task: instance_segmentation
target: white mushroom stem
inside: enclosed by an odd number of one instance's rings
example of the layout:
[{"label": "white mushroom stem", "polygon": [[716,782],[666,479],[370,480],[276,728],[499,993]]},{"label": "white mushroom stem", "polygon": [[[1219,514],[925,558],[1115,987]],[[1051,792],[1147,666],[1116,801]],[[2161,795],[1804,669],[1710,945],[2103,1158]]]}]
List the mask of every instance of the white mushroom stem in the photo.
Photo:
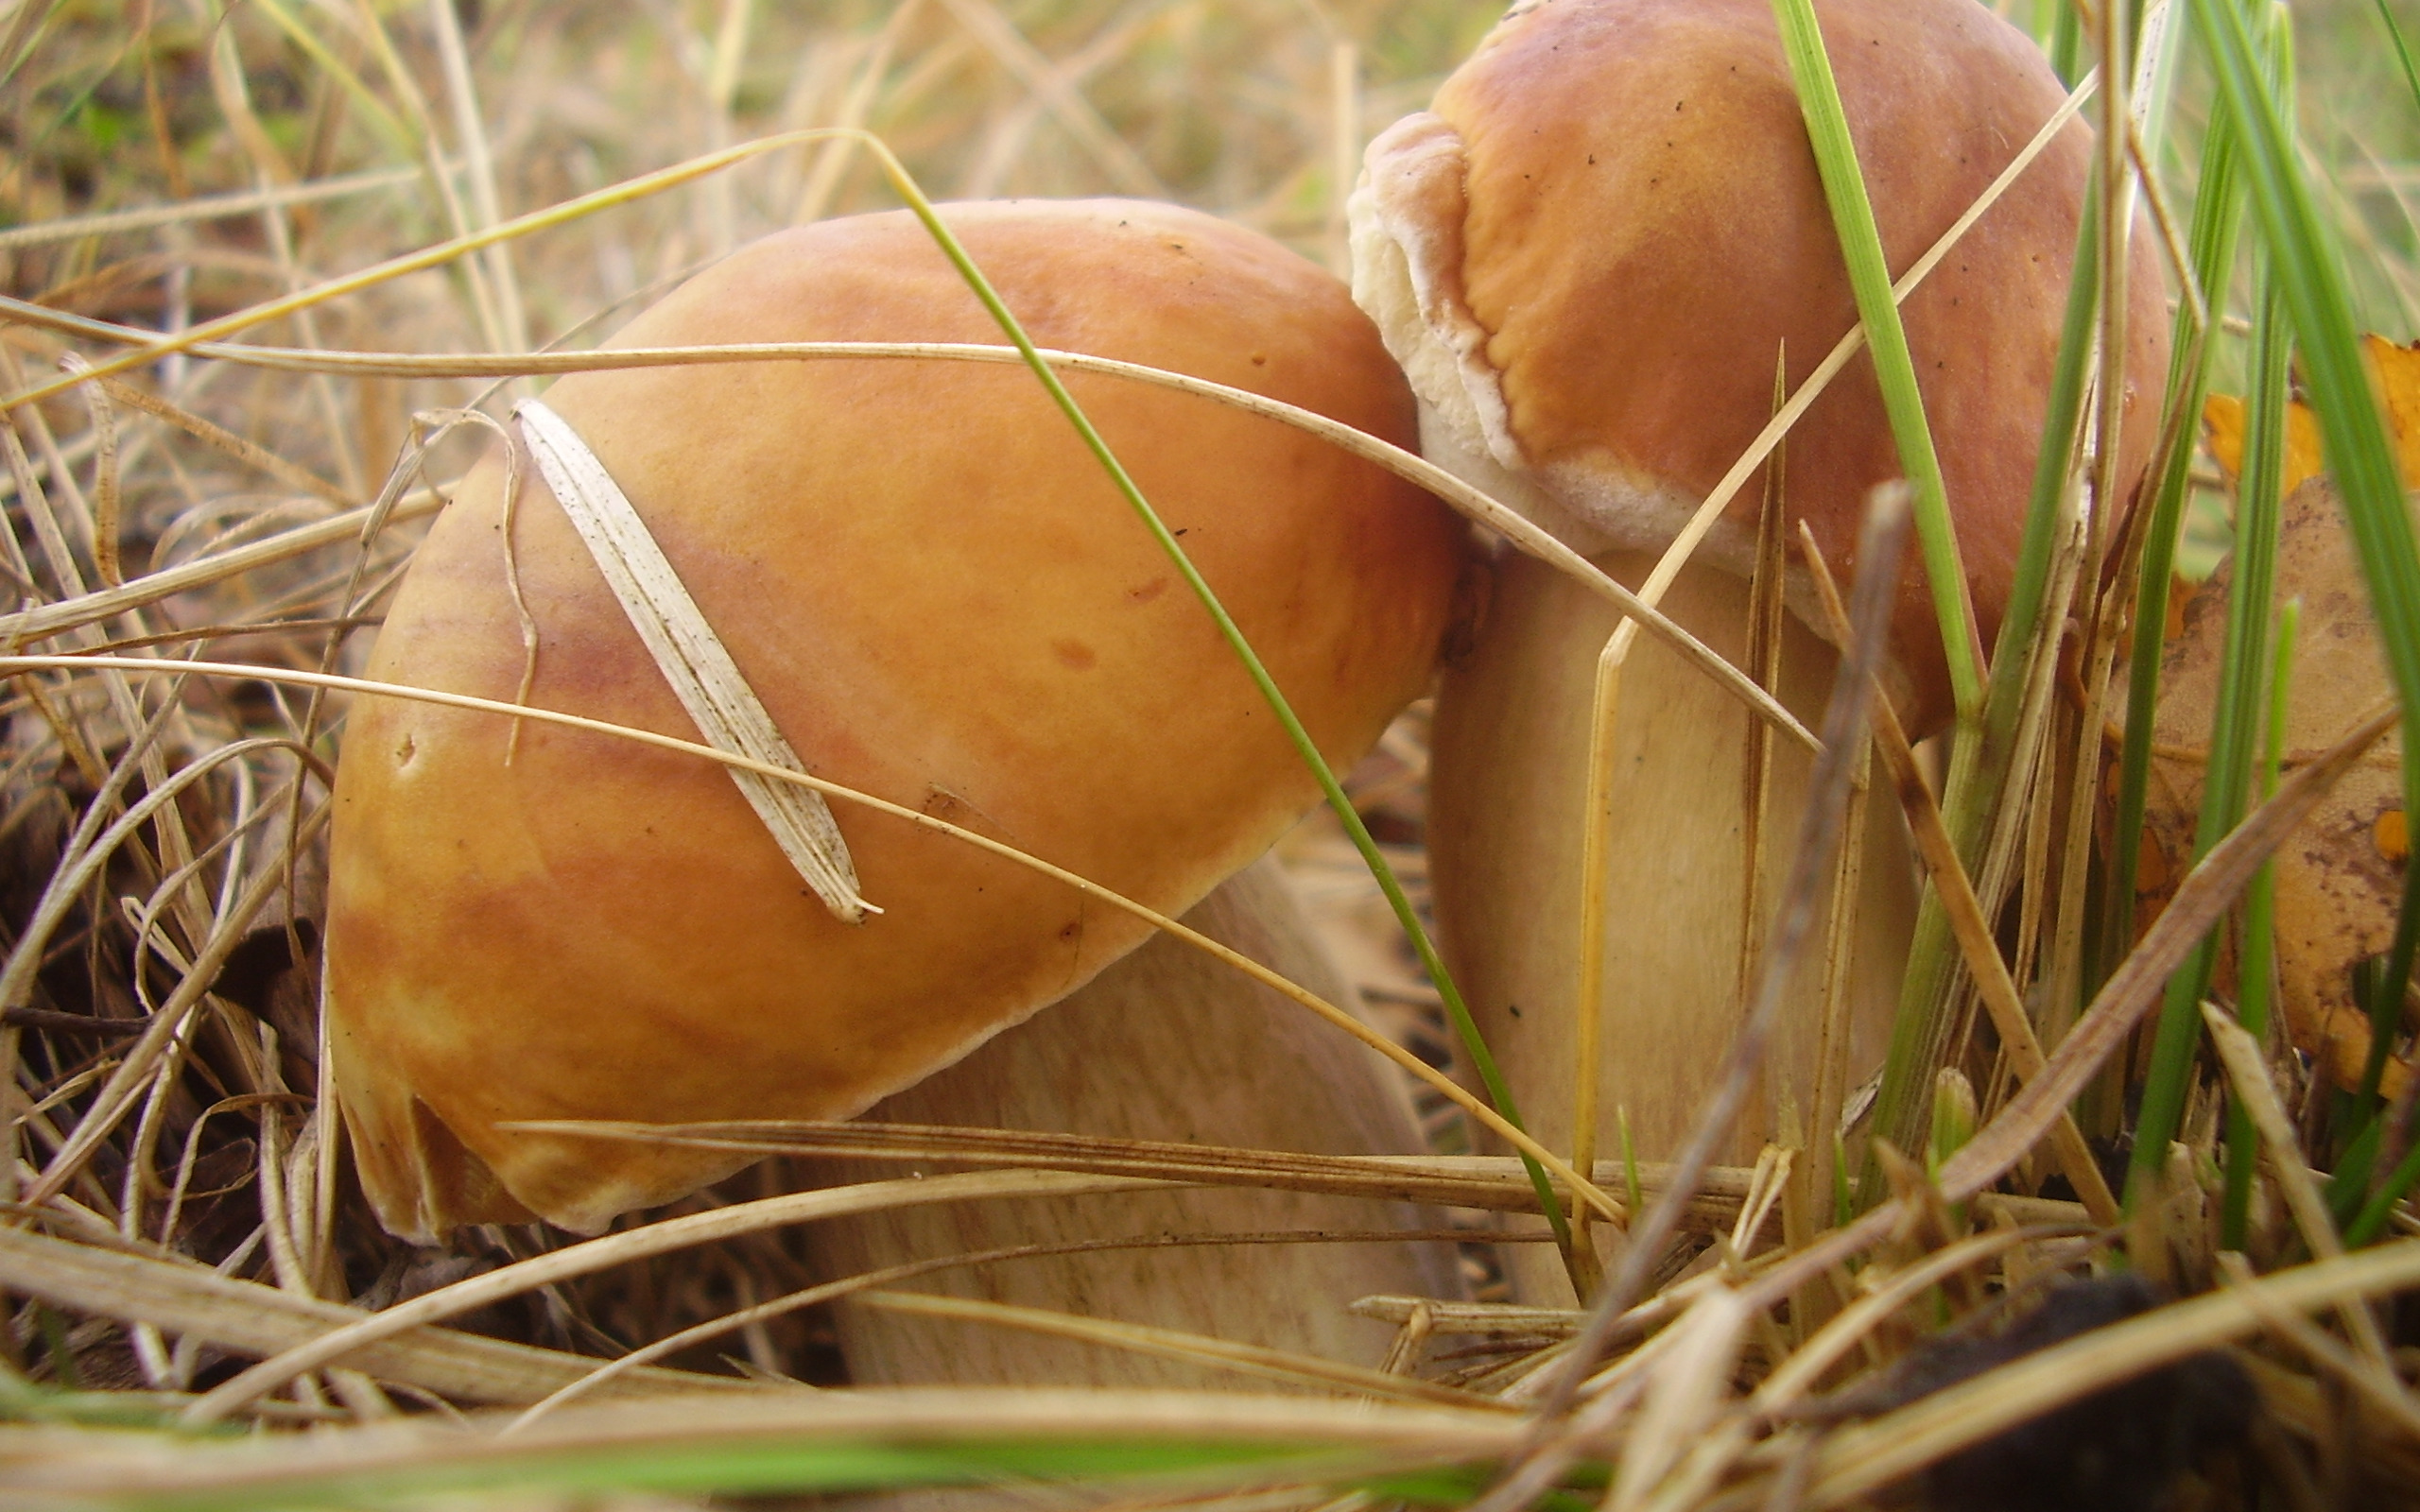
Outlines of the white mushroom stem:
[{"label": "white mushroom stem", "polygon": [[[1501,560],[1491,617],[1473,654],[1448,670],[1438,702],[1431,772],[1431,869],[1445,955],[1535,1135],[1551,1148],[1576,1148],[1574,1048],[1580,1026],[1582,873],[1594,681],[1616,615],[1554,571],[1511,555]],[[1623,667],[1604,813],[1603,910],[1593,944],[1605,1015],[1593,1139],[1607,1155],[1621,1151],[1624,1125],[1638,1160],[1664,1160],[1687,1137],[1740,1019],[1740,960],[1746,930],[1748,746],[1738,707],[1654,643],[1634,647]],[[1894,805],[1869,803],[1845,959],[1811,953],[1765,1068],[1763,1095],[1716,1160],[1749,1164],[1763,1143],[1793,1133],[1828,1158],[1838,1094],[1881,1062],[1916,900],[1907,841]],[[1727,657],[1744,656],[1750,587],[1719,569],[1691,566],[1675,576],[1663,609]],[[1760,900],[1769,912],[1785,870],[1808,771],[1804,751],[1775,749],[1765,809]],[[1792,617],[1784,623],[1777,690],[1785,705],[1811,721],[1828,690],[1836,654]],[[1541,1301],[1570,1295],[1554,1258],[1520,1246],[1506,1255],[1519,1295]],[[1624,582],[1643,582],[1655,558],[1612,551],[1591,558]]]},{"label": "white mushroom stem", "polygon": [[[1178,941],[1155,938],[1083,988],[946,1069],[868,1110],[870,1120],[1013,1128],[1333,1154],[1412,1153],[1423,1147],[1395,1069],[1273,992]],[[1380,1293],[1452,1297],[1462,1295],[1450,1244],[1378,1242],[1140,1247],[1019,1259],[919,1278],[909,1288],[1196,1332],[1374,1367],[1385,1358],[1392,1330],[1345,1311],[1356,1298]],[[1222,1189],[910,1209],[819,1226],[811,1237],[815,1269],[835,1279],[912,1260],[1003,1247],[1169,1234],[1403,1229],[1442,1222],[1405,1205],[1304,1194]],[[852,1378],[861,1384],[1234,1385],[1234,1377],[1205,1367],[990,1326],[843,1305],[838,1326]],[[1352,998],[1273,862],[1264,860],[1225,883],[1184,920],[1340,1004]],[[828,1168],[835,1182],[898,1176],[896,1163],[840,1160]]]}]

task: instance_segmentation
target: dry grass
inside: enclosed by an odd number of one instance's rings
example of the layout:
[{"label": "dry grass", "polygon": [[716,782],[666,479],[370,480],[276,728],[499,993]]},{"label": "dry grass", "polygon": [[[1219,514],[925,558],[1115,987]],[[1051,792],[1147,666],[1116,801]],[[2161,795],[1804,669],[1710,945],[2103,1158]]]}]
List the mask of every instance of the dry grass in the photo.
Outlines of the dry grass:
[{"label": "dry grass", "polygon": [[[1571,1368],[1579,1312],[1385,1296],[1358,1309],[1399,1331],[1384,1371],[1126,1326],[876,1297],[1270,1377],[1342,1400],[1232,1394],[797,1393],[844,1382],[826,1310],[838,1297],[1014,1255],[956,1256],[820,1285],[797,1238],[818,1217],[898,1206],[1226,1183],[1536,1214],[1530,1184],[1432,1088],[1421,1107],[1435,1156],[1345,1160],[1233,1149],[856,1125],[627,1133],[734,1142],[777,1158],[720,1188],[584,1243],[537,1228],[477,1228],[424,1251],[379,1230],[327,1137],[313,958],[328,791],[345,700],[274,674],[353,673],[417,537],[475,450],[458,415],[528,380],[271,370],[196,352],[20,406],[3,432],[0,652],[134,658],[113,667],[11,669],[0,753],[0,1097],[11,1127],[0,1246],[0,1504],[377,1503],[510,1484],[544,1496],[1006,1480],[1098,1479],[1102,1504],[1355,1506],[1479,1497],[1495,1463],[1523,1460],[1564,1495],[1634,1509],[1857,1504],[1985,1435],[2143,1370],[2232,1358],[2258,1389],[2253,1427],[2190,1490],[2210,1506],[2420,1504],[2416,1335],[2390,1297],[2420,1287],[2419,1220],[2378,1246],[2342,1255],[2295,1143],[2314,1095],[2294,1059],[2234,1042],[2200,1083],[2166,1198],[2121,1233],[2039,1192],[2061,1110],[2151,1004],[2164,971],[2125,971],[2053,1053],[2029,1098],[1979,1044],[1965,1059],[1985,1124],[1970,1143],[1892,1168],[1893,1201],[1838,1227],[1784,1152],[1681,1181],[1678,1234],[1646,1269],[1653,1285]],[[558,0],[21,3],[0,18],[0,387],[14,395],[115,349],[84,320],[181,332],[709,152],[781,131],[837,125],[877,132],[936,197],[1139,193],[1201,204],[1341,265],[1341,173],[1371,130],[1416,105],[1494,19],[1485,6],[1205,0],[580,6]],[[692,269],[770,228],[893,202],[867,155],[838,142],[794,147],[279,316],[241,339],[325,352],[576,352]],[[2350,103],[2391,92],[2346,10],[2314,29],[2325,146],[2377,324],[2420,309],[2420,116]],[[1435,998],[1331,819],[1310,819],[1280,850],[1384,1032],[1432,1065],[1452,1059]],[[2055,1279],[2114,1269],[2122,1254],[2196,1296],[1928,1397],[1906,1384],[1927,1335],[1987,1332]],[[2222,1075],[2260,1116],[2274,1179],[2244,1258],[2215,1252],[2210,1172]],[[1421,896],[1426,711],[1415,709],[1353,779],[1358,806]],[[2026,965],[2056,954],[2052,847],[2041,837],[2014,883]],[[955,1162],[960,1174],[814,1190],[818,1160]],[[1602,1159],[1588,1174],[1632,1215],[1674,1187],[1668,1167]],[[2248,843],[2171,911],[2220,914],[2257,858]],[[224,1418],[263,1430],[224,1443],[171,1425]],[[178,660],[246,662],[261,677],[180,676]],[[1192,1234],[1134,1243],[1245,1245],[1298,1236]],[[2066,713],[2053,740],[2098,742]]]}]

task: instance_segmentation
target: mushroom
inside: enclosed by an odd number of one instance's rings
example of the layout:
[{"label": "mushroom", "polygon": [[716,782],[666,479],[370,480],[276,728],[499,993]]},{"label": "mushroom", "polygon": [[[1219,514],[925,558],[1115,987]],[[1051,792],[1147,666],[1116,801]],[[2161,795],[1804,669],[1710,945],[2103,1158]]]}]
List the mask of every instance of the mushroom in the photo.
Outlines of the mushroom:
[{"label": "mushroom", "polygon": [[[1772,414],[1777,361],[1793,390],[1858,318],[1769,0],[1545,0],[1515,5],[1433,101],[1375,139],[1353,207],[1355,285],[1420,396],[1424,450],[1634,585]],[[1447,672],[1437,711],[1430,834],[1443,948],[1536,1134],[1550,1144],[1573,1140],[1578,978],[1582,844],[1594,670],[1614,617],[1548,569],[1515,557],[1499,566],[1492,615],[1474,655]],[[1668,1153],[1688,1130],[1736,1025],[1743,934],[1745,712],[1654,644],[1638,644],[1622,673],[1609,779],[1600,979],[1607,1019],[1594,1140],[1613,1149],[1622,1116],[1640,1157]],[[2067,128],[1903,306],[1982,631],[1995,631],[2006,599],[2054,358],[2090,144],[2081,126]],[[1940,237],[2058,108],[2064,92],[2030,41],[1969,0],[1824,0],[1819,13],[1893,272]],[[1824,962],[1809,963],[1803,999],[1767,1060],[1763,1116],[1739,1127],[1727,1157],[1746,1160],[1797,1110],[1801,1136],[1826,1153],[1831,1093],[1880,1062],[1912,920],[1910,865],[1897,816],[1874,803],[1832,1054],[1848,1057],[1822,1075]],[[1869,358],[1860,353],[1788,436],[1784,507],[1844,580],[1863,497],[1901,471]],[[1662,609],[1729,657],[1745,648],[1757,506],[1752,487],[1671,584]],[[1946,672],[1921,567],[1911,557],[1894,616],[1894,701],[1919,735],[1947,714]],[[2156,266],[2138,239],[2130,308],[2129,384],[2155,395],[2166,349]],[[1802,624],[1782,631],[1778,696],[1811,724],[1834,654]],[[1788,836],[1806,776],[1803,749],[1776,748],[1764,833]],[[2139,474],[2149,426],[2127,429],[2123,477]],[[1773,853],[1761,876],[1768,908],[1787,856]],[[1809,609],[1802,565],[1786,596]],[[1541,1295],[1558,1284],[1524,1262]]]},{"label": "mushroom", "polygon": [[[835,806],[863,895],[884,911],[851,926],[812,897],[732,781],[709,763],[575,729],[509,719],[391,698],[354,708],[337,789],[324,989],[334,1079],[365,1191],[384,1224],[404,1236],[537,1217],[581,1232],[715,1181],[750,1157],[507,1127],[526,1120],[824,1119],[856,1115],[1091,980],[1145,939],[1147,927],[1029,869],[872,810]],[[1313,781],[1212,622],[1027,371],[968,363],[854,358],[641,369],[565,378],[545,398],[619,484],[808,771],[1014,845],[1169,915],[1185,910],[1260,854],[1315,797]],[[1219,594],[1331,763],[1354,759],[1430,679],[1467,550],[1464,527],[1438,503],[1295,429],[1131,381],[1078,376],[1069,385]],[[1384,437],[1409,438],[1412,407],[1398,373],[1337,280],[1261,236],[1173,207],[1104,201],[951,206],[944,217],[1039,343],[1170,368],[1295,403]],[[513,504],[497,457],[475,468],[418,554],[373,652],[372,678],[509,700],[525,677],[515,591],[536,619],[533,705],[685,737],[692,727],[567,518],[533,475]],[[998,330],[915,220],[898,213],[832,221],[758,241],[683,286],[619,335],[623,346],[856,339],[996,342]],[[1176,1054],[1194,1025],[1166,1015],[1132,1033],[1164,1048],[1095,1072],[1087,1095],[1167,1102],[1232,1095],[1234,1072]],[[1249,1096],[1318,1106],[1339,1142],[1409,1149],[1399,1089],[1358,1060],[1341,1087],[1256,1079]],[[1383,1286],[1429,1262],[1382,1264]]]}]

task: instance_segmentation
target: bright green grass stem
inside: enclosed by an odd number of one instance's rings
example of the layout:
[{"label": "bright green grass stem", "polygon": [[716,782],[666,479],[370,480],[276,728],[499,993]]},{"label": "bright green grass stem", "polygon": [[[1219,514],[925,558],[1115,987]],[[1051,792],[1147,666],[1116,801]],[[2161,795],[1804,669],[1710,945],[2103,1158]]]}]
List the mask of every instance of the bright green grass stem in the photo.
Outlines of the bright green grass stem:
[{"label": "bright green grass stem", "polygon": [[[2340,247],[2332,228],[2316,211],[2287,118],[2260,80],[2254,46],[2242,17],[2223,0],[2192,0],[2197,20],[2212,34],[2214,70],[2222,94],[2243,127],[2246,173],[2264,242],[2273,256],[2303,360],[2306,382],[2322,435],[2324,455],[2336,481],[2402,713],[2405,811],[2420,811],[2420,558],[2395,460],[2362,353]],[[2356,1119],[2369,1119],[2377,1107],[2376,1072],[2384,1066],[2382,1025],[2393,1026],[2420,937],[2420,867],[2408,875],[2401,918],[2374,1002],[2370,1069],[2356,1107]]]},{"label": "bright green grass stem", "polygon": [[[2153,496],[2138,573],[2123,745],[2120,748],[2103,957],[2083,988],[2086,999],[2096,992],[2131,944],[2141,838],[2147,811],[2150,762],[2165,627],[2173,576],[2175,553],[2189,490],[2193,447],[2178,446],[2169,457]],[[2198,416],[2204,402],[2218,345],[2211,337],[2221,317],[2236,258],[2242,196],[2236,119],[2223,100],[2218,102],[2205,134],[2190,236],[2191,273],[2204,297],[2209,327],[2196,329],[2189,302],[2181,302],[2175,319],[2165,413]]]},{"label": "bright green grass stem", "polygon": [[[2270,258],[2256,259],[2252,369],[2253,385],[2238,479],[2233,576],[2194,850],[2196,862],[2242,820],[2260,742],[2262,695],[2271,673],[2267,644],[2277,552],[2290,338]],[[2126,1196],[2130,1211],[2155,1197],[2191,1083],[2203,1026],[2199,1009],[2215,971],[2218,933],[2204,938],[2167,985],[2138,1118]]]},{"label": "bright green grass stem", "polygon": [[[1982,696],[1973,610],[1941,472],[1903,324],[1893,297],[1890,270],[1812,0],[1772,0],[1774,11],[1903,469],[1912,487],[1912,510],[1945,654],[1958,729],[1949,787],[1953,807],[1971,790]],[[1894,1082],[1886,1070],[1885,1101],[1877,1106],[1876,1130],[1904,1148],[1921,1148],[1929,1087],[1930,1065],[1914,1066],[1905,1044],[1939,1038],[1931,1022],[1911,1024],[1904,1008],[1893,1033],[1893,1058],[1904,1074]],[[1927,907],[1937,917],[1940,908],[1927,893]],[[1946,941],[1945,919],[1933,932]],[[1879,1183],[1865,1181],[1860,1190],[1876,1191]],[[1927,1021],[1943,1017],[1927,1009]]]},{"label": "bright green grass stem", "polygon": [[[2011,593],[1993,658],[1974,757],[1954,774],[1945,817],[1960,862],[1971,871],[1996,818],[2024,704],[2029,659],[2038,634],[2059,534],[2060,508],[2070,476],[2098,317],[2098,281],[2090,276],[2100,220],[2100,197],[2088,186],[2073,261],[2070,280],[2059,350]],[[1961,967],[1955,941],[1936,888],[1924,889],[1876,1106],[1876,1134],[1901,1149],[1920,1127],[1950,1026],[1946,1006]]]},{"label": "bright green grass stem", "polygon": [[1943,641],[1954,702],[1962,725],[1970,722],[1979,708],[1980,687],[1972,610],[1938,459],[1878,230],[1811,0],[1772,0],[1801,106],[1903,467],[1912,489],[1913,516]]},{"label": "bright green grass stem", "polygon": [[2412,52],[2386,0],[2375,0],[2380,18],[2385,26],[2408,86],[2411,92],[2415,107],[2420,107],[2420,62],[2416,62]]},{"label": "bright green grass stem", "polygon": [[[1006,335],[1204,607],[1263,696],[1372,872],[1438,991],[1448,1017],[1496,1110],[1516,1128],[1523,1128],[1512,1095],[1452,978],[1388,863],[1329,765],[1278,686],[1212,589],[1056,373],[1041,357],[1025,331],[950,230],[902,170],[894,176],[916,215]],[[1570,1253],[1570,1226],[1545,1169],[1525,1152],[1518,1152],[1561,1249]]]},{"label": "bright green grass stem", "polygon": [[[2247,1032],[2265,1044],[2271,1018],[2271,984],[2275,957],[2275,868],[2273,858],[2256,872],[2245,897],[2243,944],[2238,973],[2238,1018]],[[2238,1098],[2229,1108],[2226,1165],[2221,1204],[2221,1243],[2225,1247],[2242,1251],[2248,1239],[2252,1186],[2259,1151],[2257,1132]],[[2273,797],[2278,782],[2287,739],[2287,718],[2300,605],[2298,598],[2281,606],[2268,698],[2267,739],[2261,765],[2259,794],[2262,802]]]}]

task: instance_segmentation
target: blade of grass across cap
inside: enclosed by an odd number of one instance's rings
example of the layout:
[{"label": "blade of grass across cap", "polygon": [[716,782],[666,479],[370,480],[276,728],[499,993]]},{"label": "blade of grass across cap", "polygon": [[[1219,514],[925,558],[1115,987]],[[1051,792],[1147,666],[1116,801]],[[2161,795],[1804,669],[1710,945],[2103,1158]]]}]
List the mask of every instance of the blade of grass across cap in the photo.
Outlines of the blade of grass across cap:
[{"label": "blade of grass across cap", "polygon": [[[2251,409],[2238,491],[2233,577],[2195,840],[2196,860],[2238,822],[2246,807],[2262,732],[2262,700],[2272,671],[2268,646],[2282,508],[2281,488],[2291,341],[2270,258],[2255,258]],[[2204,940],[2168,985],[2141,1101],[2125,1197],[2131,1211],[2157,1192],[2192,1080],[2194,1059],[2202,1034],[2201,1006],[2218,963],[2216,934]]]},{"label": "blade of grass across cap", "polygon": [[[1576,552],[1490,496],[1412,453],[1321,415],[1242,389],[1141,364],[1038,348],[1037,355],[1055,368],[1156,385],[1240,408],[1301,429],[1409,481],[1616,606],[1766,723],[1811,752],[1817,744],[1811,732],[1752,679]],[[1024,364],[1027,356],[1016,347],[960,343],[806,342],[660,348],[620,348],[575,352],[430,355],[398,352],[350,352],[211,343],[197,346],[194,354],[268,369],[393,377],[497,377],[714,363],[871,358]],[[0,618],[0,636],[37,637],[113,614],[92,595]],[[150,333],[54,312],[0,295],[0,314],[68,334],[122,343],[147,341]],[[1841,367],[1863,341],[1854,330],[1825,361]],[[1812,402],[1817,379],[1810,375],[1777,422]],[[406,497],[424,512],[442,503],[424,492]],[[1942,256],[1959,230],[1953,226],[1927,259]],[[1925,266],[1902,279],[1903,296]]]},{"label": "blade of grass across cap", "polygon": [[[1954,823],[1961,823],[1969,805],[1981,701],[1980,666],[1973,607],[1911,355],[1894,301],[1885,251],[1811,0],[1772,1],[1903,470],[1910,483],[1914,521],[1938,624],[1956,716],[1948,789]],[[1876,1104],[1876,1136],[1918,1147],[1930,1073],[1914,1071],[1906,1053],[1932,1041],[1940,1010],[1929,1001],[1917,1009],[1904,994],[1884,1084],[1890,1099]]]},{"label": "blade of grass across cap", "polygon": [[[527,399],[515,410],[528,446],[549,489],[581,538],[659,670],[709,745],[737,752],[768,765],[804,770],[802,764],[623,490],[576,431],[547,405]],[[852,925],[881,910],[858,896],[856,872],[848,847],[822,797],[809,789],[772,782],[752,772],[729,767],[731,777],[792,866],[834,918]]]},{"label": "blade of grass across cap", "polygon": [[1774,9],[1891,423],[1912,494],[1910,505],[1934,603],[1961,729],[1968,727],[1980,709],[1979,657],[1973,627],[1973,610],[1942,476],[1903,323],[1899,319],[1884,249],[1811,0],[1772,0]]},{"label": "blade of grass across cap", "polygon": [[[1266,667],[1209,584],[1050,365],[899,161],[876,139],[867,138],[867,147],[880,161],[892,184],[1008,337],[1146,528],[1182,576],[1250,676],[1369,868],[1442,1001],[1447,1017],[1495,1109],[1516,1128],[1523,1126],[1513,1096],[1447,968],[1389,864],[1326,760]],[[1554,1200],[1547,1171],[1523,1154],[1547,1216],[1568,1261],[1572,1253],[1568,1220]]]},{"label": "blade of grass across cap", "polygon": [[[2197,17],[2212,34],[2214,74],[2243,128],[2244,164],[2263,242],[2269,249],[2303,361],[2307,388],[2322,432],[2324,454],[2335,477],[2404,719],[2403,783],[2406,813],[2420,812],[2420,557],[2396,460],[2361,348],[2342,253],[2333,226],[2320,215],[2303,170],[2295,134],[2273,92],[2262,88],[2256,51],[2243,17],[2222,0],[2193,0]],[[2357,1105],[2357,1118],[2373,1117],[2390,1039],[2380,1028],[2395,1022],[2420,940],[2420,868],[2408,868],[2401,918],[2372,1003],[2373,1042]]]}]

